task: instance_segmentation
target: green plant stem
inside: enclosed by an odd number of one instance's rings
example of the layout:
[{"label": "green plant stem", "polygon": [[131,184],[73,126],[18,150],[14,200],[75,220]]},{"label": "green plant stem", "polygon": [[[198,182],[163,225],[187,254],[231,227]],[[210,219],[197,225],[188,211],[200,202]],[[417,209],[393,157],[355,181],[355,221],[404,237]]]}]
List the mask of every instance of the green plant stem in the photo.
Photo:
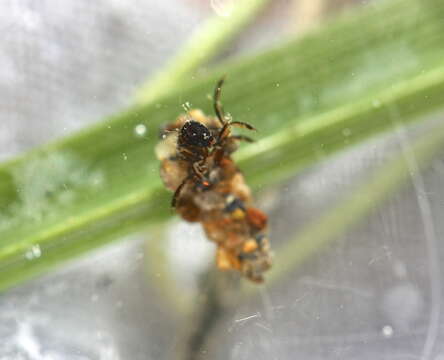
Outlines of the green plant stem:
[{"label": "green plant stem", "polygon": [[180,84],[190,81],[198,67],[212,58],[222,50],[230,40],[234,38],[245,26],[249,24],[262,9],[268,4],[269,0],[242,0],[234,3],[233,8],[229,16],[214,16],[205,22],[183,46],[180,52],[156,75],[145,84],[141,88],[136,94],[136,102],[142,104],[148,102],[167,94],[169,90],[176,87]]},{"label": "green plant stem", "polygon": [[[255,57],[243,59],[216,69],[207,77],[176,85],[167,96],[142,106],[136,106],[78,134],[32,151],[0,166],[0,289],[5,289],[64,261],[133,231],[160,224],[174,214],[169,207],[171,195],[162,189],[154,150],[159,126],[176,118],[185,99],[210,114],[211,104],[207,97],[222,73],[230,74],[223,92],[223,104],[236,120],[250,122],[261,131],[255,136],[258,142],[241,150],[236,157],[250,184],[257,188],[275,183],[335,152],[392,128],[388,106],[396,106],[403,123],[424,120],[423,115],[442,107],[444,102],[444,24],[442,20],[444,4],[441,0],[394,0],[377,2],[370,8],[365,8],[307,36]],[[145,130],[141,136],[134,131],[141,127]]]}]

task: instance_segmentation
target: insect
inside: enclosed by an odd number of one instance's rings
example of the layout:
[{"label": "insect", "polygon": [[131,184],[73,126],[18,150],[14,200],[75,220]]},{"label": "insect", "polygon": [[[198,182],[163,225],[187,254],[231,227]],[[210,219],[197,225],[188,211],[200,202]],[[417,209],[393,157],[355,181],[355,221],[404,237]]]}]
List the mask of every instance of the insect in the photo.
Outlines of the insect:
[{"label": "insect", "polygon": [[156,148],[156,154],[161,162],[160,174],[166,188],[174,193],[171,205],[184,220],[191,222],[200,222],[208,238],[217,244],[216,263],[219,269],[240,271],[247,278],[255,282],[264,281],[263,273],[271,267],[271,255],[267,231],[267,216],[260,210],[252,206],[252,195],[241,172],[230,155],[238,149],[240,142],[252,142],[251,137],[232,134],[232,127],[238,127],[253,131],[254,127],[247,123],[236,121],[225,115],[220,99],[224,77],[216,85],[213,100],[215,116],[206,116],[200,109],[188,109],[187,113],[181,115],[173,122],[165,126],[161,133],[161,139]]}]

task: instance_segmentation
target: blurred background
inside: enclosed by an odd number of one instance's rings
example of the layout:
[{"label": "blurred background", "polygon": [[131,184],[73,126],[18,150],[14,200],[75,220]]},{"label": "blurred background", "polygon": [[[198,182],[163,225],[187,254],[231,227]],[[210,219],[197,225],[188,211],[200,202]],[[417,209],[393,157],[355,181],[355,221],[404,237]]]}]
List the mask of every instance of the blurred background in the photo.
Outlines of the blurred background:
[{"label": "blurred background", "polygon": [[[204,237],[200,228],[174,219],[167,226],[133,236],[90,253],[42,277],[0,294],[0,359],[10,360],[163,359],[177,358],[233,359],[444,359],[444,337],[441,310],[444,225],[441,221],[444,210],[444,151],[425,171],[412,177],[405,188],[397,192],[356,226],[346,230],[339,240],[275,283],[264,285],[248,299],[207,302],[215,288],[204,278],[212,267],[214,248]],[[0,3],[0,27],[2,35],[0,64],[0,160],[6,160],[36,146],[69,134],[127,107],[137,89],[168,60],[203,22],[211,16],[230,17],[230,1],[169,0],[97,1],[43,1],[7,0]],[[337,201],[354,191],[394,154],[403,153],[411,173],[419,166],[408,148],[416,137],[427,132],[444,118],[442,114],[435,114],[421,126],[401,127],[393,133],[378,137],[318,164],[280,186],[260,191],[256,202],[269,214],[272,244],[276,247],[293,236],[296,229],[314,221]],[[343,11],[368,1],[276,0],[215,61],[236,55],[261,51],[294,34],[301,34]],[[181,291],[195,295],[196,310],[213,314],[209,325],[182,311]],[[156,267],[159,262],[172,269],[176,290],[169,289]],[[157,242],[167,243],[165,257],[154,259]],[[198,355],[184,343],[202,342]],[[28,257],[40,256],[36,247]],[[238,298],[227,290],[227,297]],[[204,327],[194,329],[196,322]]]}]

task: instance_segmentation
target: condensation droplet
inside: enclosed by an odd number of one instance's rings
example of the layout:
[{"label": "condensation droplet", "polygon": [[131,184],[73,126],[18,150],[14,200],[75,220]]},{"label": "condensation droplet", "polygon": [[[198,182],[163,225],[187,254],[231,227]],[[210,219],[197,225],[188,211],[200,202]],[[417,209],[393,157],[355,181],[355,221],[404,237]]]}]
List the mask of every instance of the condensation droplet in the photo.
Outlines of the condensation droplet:
[{"label": "condensation droplet", "polygon": [[183,109],[188,112],[191,108],[191,105],[188,101],[183,104],[182,105]]},{"label": "condensation droplet", "polygon": [[99,186],[104,183],[105,179],[103,173],[97,171],[92,174],[90,178],[90,184],[93,186]]},{"label": "condensation droplet", "polygon": [[122,153],[123,159],[126,160],[128,159],[128,157],[126,153]]},{"label": "condensation droplet", "polygon": [[372,102],[373,107],[378,108],[381,106],[381,102],[377,99],[374,99]]},{"label": "condensation droplet", "polygon": [[406,278],[407,274],[407,270],[405,264],[398,260],[396,261],[394,261],[393,267],[393,271],[396,276],[401,279],[402,279]]},{"label": "condensation droplet", "polygon": [[211,0],[211,6],[213,10],[214,10],[216,14],[222,17],[227,17],[231,16],[234,10],[235,1],[233,0]]},{"label": "condensation droplet", "polygon": [[32,260],[40,257],[42,253],[41,250],[40,246],[37,244],[35,245],[33,245],[25,254],[25,258],[28,260]]},{"label": "condensation droplet", "polygon": [[387,338],[391,338],[393,335],[394,331],[392,327],[389,325],[387,325],[382,328],[382,332],[383,336]]},{"label": "condensation droplet", "polygon": [[342,131],[343,136],[347,137],[351,135],[352,133],[352,131],[348,128],[344,128]]},{"label": "condensation droplet", "polygon": [[384,293],[381,304],[383,312],[384,312],[388,322],[398,330],[404,332],[408,332],[415,328],[415,325],[420,318],[425,308],[425,300],[423,295],[417,285],[407,282],[402,282],[397,285],[390,288]]},{"label": "condensation droplet", "polygon": [[146,126],[143,124],[139,124],[135,126],[134,130],[134,134],[139,137],[142,137],[146,134],[147,130]]},{"label": "condensation droplet", "polygon": [[36,12],[28,10],[22,10],[21,18],[23,23],[23,24],[27,30],[33,31],[37,30],[42,26],[42,22],[40,16]]}]

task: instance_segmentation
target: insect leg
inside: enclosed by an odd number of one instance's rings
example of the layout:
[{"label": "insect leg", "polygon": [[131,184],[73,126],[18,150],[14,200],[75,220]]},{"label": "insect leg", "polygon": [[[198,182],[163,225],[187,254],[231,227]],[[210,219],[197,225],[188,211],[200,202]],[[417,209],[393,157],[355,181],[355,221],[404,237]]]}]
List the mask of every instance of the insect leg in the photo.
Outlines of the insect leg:
[{"label": "insect leg", "polygon": [[229,122],[225,123],[221,129],[218,134],[218,138],[216,144],[220,144],[223,139],[227,137],[228,133],[228,130],[231,123],[227,123]]},{"label": "insect leg", "polygon": [[[218,138],[216,144],[221,144],[224,139],[228,137],[229,133],[228,131],[230,126],[235,126],[249,129],[250,130],[256,130],[253,126],[247,123],[235,121],[231,122],[226,122],[218,134]],[[253,142],[254,141],[250,138],[246,136],[238,135],[240,136],[232,136],[232,137],[249,142]]]},{"label": "insect leg", "polygon": [[220,101],[221,93],[221,89],[223,84],[225,80],[225,74],[218,82],[214,91],[214,93],[213,100],[214,100],[213,104],[214,110],[218,119],[223,126],[226,124],[225,117],[222,105]]},{"label": "insect leg", "polygon": [[171,207],[175,208],[177,203],[177,200],[184,186],[192,177],[192,175],[191,175],[187,177],[186,177],[182,182],[177,188],[174,193],[171,203]]},{"label": "insect leg", "polygon": [[204,175],[199,166],[200,166],[199,162],[194,162],[196,163],[193,163],[192,167],[195,174],[201,179],[205,178],[204,177]]},{"label": "insect leg", "polygon": [[247,136],[241,135],[234,135],[229,138],[231,138],[236,140],[243,141],[250,143],[253,143],[255,140]]},{"label": "insect leg", "polygon": [[247,130],[252,130],[257,131],[253,126],[245,122],[233,121],[229,123],[230,126],[234,126],[249,129]]}]

